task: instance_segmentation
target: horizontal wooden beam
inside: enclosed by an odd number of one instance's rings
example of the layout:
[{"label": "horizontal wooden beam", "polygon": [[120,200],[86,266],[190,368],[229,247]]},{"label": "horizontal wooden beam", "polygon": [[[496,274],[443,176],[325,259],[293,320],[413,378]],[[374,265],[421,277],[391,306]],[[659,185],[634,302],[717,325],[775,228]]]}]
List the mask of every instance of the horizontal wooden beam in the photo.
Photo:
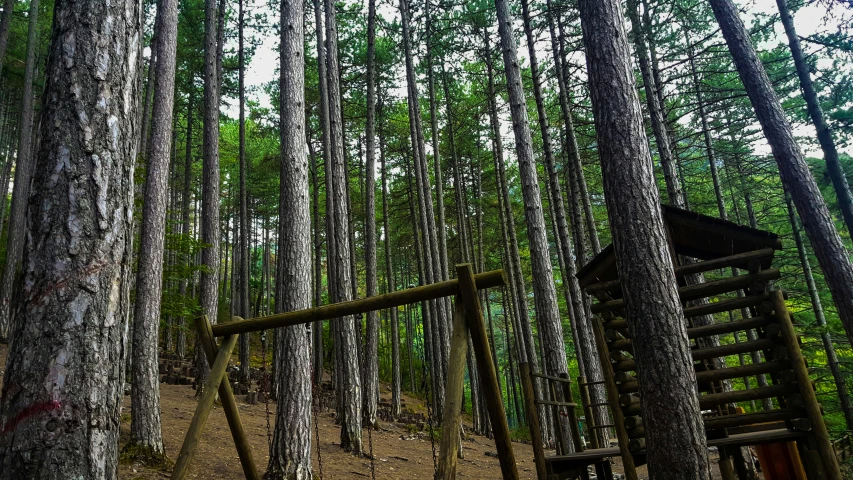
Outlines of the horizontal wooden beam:
[{"label": "horizontal wooden beam", "polygon": [[[689,275],[701,273],[725,268],[734,267],[746,269],[751,261],[758,261],[773,258],[775,251],[771,248],[758,250],[730,256],[683,265],[679,266],[675,268],[675,274],[679,278]],[[592,294],[602,291],[609,291],[620,287],[620,279],[609,281],[591,285],[585,288],[587,293]]]},{"label": "horizontal wooden beam", "polygon": [[752,341],[748,341],[699,349],[690,351],[694,360],[707,360],[715,358],[725,357],[731,355],[761,351],[772,349],[775,345],[774,341],[766,338]]},{"label": "horizontal wooden beam", "polygon": [[757,375],[775,373],[786,370],[790,370],[791,366],[788,361],[781,360],[773,361],[722,368],[697,372],[696,377],[697,382],[702,383],[732,379]]},{"label": "horizontal wooden beam", "polygon": [[699,397],[700,408],[704,410],[712,408],[721,405],[768,398],[781,397],[799,391],[797,384],[780,384],[743,390],[717,393],[704,395]]},{"label": "horizontal wooden beam", "polygon": [[[767,350],[772,348],[776,345],[774,341],[770,339],[758,339],[753,341],[749,341],[699,349],[691,351],[692,358],[696,361],[722,357],[744,353]],[[634,360],[629,357],[628,358],[620,359],[614,363],[614,370],[623,372],[636,370],[636,365]],[[631,347],[630,340],[625,339],[619,341],[622,346],[620,347],[622,351],[630,351]]]},{"label": "horizontal wooden beam", "polygon": [[705,429],[707,430],[738,427],[748,425],[770,422],[788,420],[804,416],[803,412],[790,409],[775,409],[777,410],[763,411],[745,414],[725,415],[704,418]]},{"label": "horizontal wooden beam", "polygon": [[[772,361],[753,364],[709,370],[696,373],[696,379],[698,383],[705,383],[745,377],[763,374],[774,373],[786,370],[790,370],[791,366],[789,362],[785,361]],[[632,378],[618,384],[619,394],[635,393],[639,391],[639,386],[637,380]]]},{"label": "horizontal wooden beam", "polygon": [[721,335],[755,329],[764,327],[770,323],[776,321],[776,317],[772,316],[761,316],[727,322],[722,322],[709,325],[688,328],[687,331],[688,338],[693,339]]},{"label": "horizontal wooden beam", "polygon": [[[212,330],[215,337],[260,331],[268,329],[298,325],[354,315],[447,297],[459,293],[459,283],[457,279],[445,281],[370,297],[308,309],[248,319],[240,319],[227,323],[213,325]],[[474,275],[477,290],[504,286],[507,282],[503,270],[495,270]]]},{"label": "horizontal wooden beam", "polygon": [[559,406],[571,408],[575,408],[578,407],[578,404],[573,402],[565,402],[546,400],[537,400],[534,402],[538,405],[544,405]]},{"label": "horizontal wooden beam", "polygon": [[[727,278],[720,280],[682,287],[678,289],[679,296],[682,303],[698,299],[735,291],[747,288],[757,281],[770,281],[779,279],[782,275],[778,269],[767,269],[754,274],[744,275]],[[591,309],[593,313],[598,313],[606,311],[616,311],[624,309],[624,299],[616,299],[592,305]]]},{"label": "horizontal wooden beam", "polygon": [[553,381],[565,383],[574,383],[570,379],[561,377],[553,376],[548,375],[539,373],[531,372],[531,376],[548,380]]}]

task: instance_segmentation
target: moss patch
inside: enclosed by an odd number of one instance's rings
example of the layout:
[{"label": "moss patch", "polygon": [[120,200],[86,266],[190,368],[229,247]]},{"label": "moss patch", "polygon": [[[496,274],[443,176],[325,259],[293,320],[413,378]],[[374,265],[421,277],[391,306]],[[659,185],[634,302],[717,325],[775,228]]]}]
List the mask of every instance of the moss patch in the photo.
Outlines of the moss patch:
[{"label": "moss patch", "polygon": [[119,459],[120,463],[127,465],[141,465],[146,467],[164,471],[171,471],[175,463],[167,458],[165,454],[156,452],[150,447],[128,442],[122,449]]}]

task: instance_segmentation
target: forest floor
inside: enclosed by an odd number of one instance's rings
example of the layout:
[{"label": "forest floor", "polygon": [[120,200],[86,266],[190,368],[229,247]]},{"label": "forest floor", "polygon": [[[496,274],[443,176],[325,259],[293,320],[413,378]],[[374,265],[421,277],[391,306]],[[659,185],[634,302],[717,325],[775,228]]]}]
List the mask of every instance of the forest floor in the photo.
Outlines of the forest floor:
[{"label": "forest floor", "polygon": [[[372,432],[375,478],[379,480],[429,480],[433,478],[432,446],[428,434],[403,423],[381,422],[381,430]],[[223,410],[217,406],[212,410],[188,478],[211,480],[244,478]],[[342,451],[339,445],[340,426],[335,425],[333,411],[323,411],[318,414],[316,427],[320,437],[319,456],[322,460],[322,476],[318,458],[316,437],[312,449],[315,478],[338,479],[371,478],[371,462],[368,456],[357,457]],[[196,407],[195,391],[191,386],[161,384],[161,414],[164,442],[167,454],[172,460],[177,456]],[[470,419],[465,419],[467,438],[463,445],[464,458],[458,461],[458,478],[485,479],[500,479],[501,475],[493,441],[485,437],[470,434]],[[254,449],[256,465],[263,471],[268,463],[267,422],[273,423],[275,418],[275,402],[269,401],[269,418],[263,401],[253,405],[245,403],[246,395],[237,395],[238,406],[248,438]],[[122,461],[118,477],[123,480],[157,480],[169,478],[170,472],[146,467]],[[528,444],[515,442],[513,446],[521,479],[536,479],[532,448]],[[122,418],[121,445],[128,441],[130,421],[130,396],[125,396]],[[420,399],[404,394],[402,400],[407,407],[416,413],[426,413],[426,407]],[[7,345],[0,343],[0,382],[5,368]],[[390,401],[389,385],[381,384],[382,401]],[[713,479],[721,478],[716,467],[716,458],[711,458]],[[614,458],[613,472],[623,472],[620,459]],[[648,479],[646,466],[637,469],[640,479]],[[365,451],[369,451],[369,439],[365,429],[363,437]]]}]

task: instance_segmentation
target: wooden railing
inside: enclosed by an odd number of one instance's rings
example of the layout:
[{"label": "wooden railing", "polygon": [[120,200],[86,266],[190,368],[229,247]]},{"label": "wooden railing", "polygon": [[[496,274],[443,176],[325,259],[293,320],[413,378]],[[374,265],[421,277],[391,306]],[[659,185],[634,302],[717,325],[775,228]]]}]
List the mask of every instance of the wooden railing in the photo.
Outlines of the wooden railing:
[{"label": "wooden railing", "polygon": [[853,457],[853,439],[849,433],[831,443],[836,455],[839,462],[843,462],[852,457]]}]

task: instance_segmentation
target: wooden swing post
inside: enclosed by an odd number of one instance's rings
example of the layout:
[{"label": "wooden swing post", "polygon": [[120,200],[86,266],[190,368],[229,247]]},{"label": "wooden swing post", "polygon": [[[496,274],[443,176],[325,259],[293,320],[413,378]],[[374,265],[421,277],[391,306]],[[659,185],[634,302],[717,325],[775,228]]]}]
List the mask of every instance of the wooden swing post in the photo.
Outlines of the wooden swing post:
[{"label": "wooden swing post", "polygon": [[183,480],[186,476],[202,435],[203,429],[214,403],[219,385],[223,380],[227,381],[224,375],[233,350],[238,339],[238,335],[229,335],[224,341],[216,356],[204,385],[194,416],[188,429],[171,477],[172,480]]},{"label": "wooden swing post", "polygon": [[446,480],[452,480],[456,478],[458,449],[461,430],[460,420],[464,389],[464,373],[466,365],[468,331],[465,321],[464,307],[457,297],[453,316],[451,340],[447,374],[446,395],[442,419],[442,430],[439,453],[437,479]]},{"label": "wooden swing post", "polygon": [[462,264],[456,266],[460,294],[464,304],[466,322],[471,335],[481,386],[491,421],[497,451],[504,480],[517,480],[519,476],[511,443],[511,438],[500,390],[498,386],[495,366],[492,357],[477,291],[478,286],[470,264]]},{"label": "wooden swing post", "polygon": [[[218,390],[246,479],[260,480],[252,455],[252,450],[243,428],[232,389],[224,373],[239,334],[327,320],[457,295],[457,311],[454,317],[453,343],[447,407],[451,411],[447,415],[455,421],[445,422],[443,437],[452,440],[453,446],[442,446],[442,463],[446,478],[454,478],[459,435],[459,415],[461,404],[468,330],[472,338],[484,395],[486,399],[504,480],[517,480],[518,476],[507,424],[478,297],[477,290],[497,287],[507,284],[502,269],[474,275],[470,263],[457,266],[458,279],[451,280],[357,300],[297,311],[244,320],[236,316],[231,323],[211,325],[206,316],[195,320],[200,342],[208,361],[212,366],[173,472],[171,480],[183,480],[187,475],[190,463],[196,452],[202,432]],[[217,349],[214,337],[226,336],[221,348]]]}]

